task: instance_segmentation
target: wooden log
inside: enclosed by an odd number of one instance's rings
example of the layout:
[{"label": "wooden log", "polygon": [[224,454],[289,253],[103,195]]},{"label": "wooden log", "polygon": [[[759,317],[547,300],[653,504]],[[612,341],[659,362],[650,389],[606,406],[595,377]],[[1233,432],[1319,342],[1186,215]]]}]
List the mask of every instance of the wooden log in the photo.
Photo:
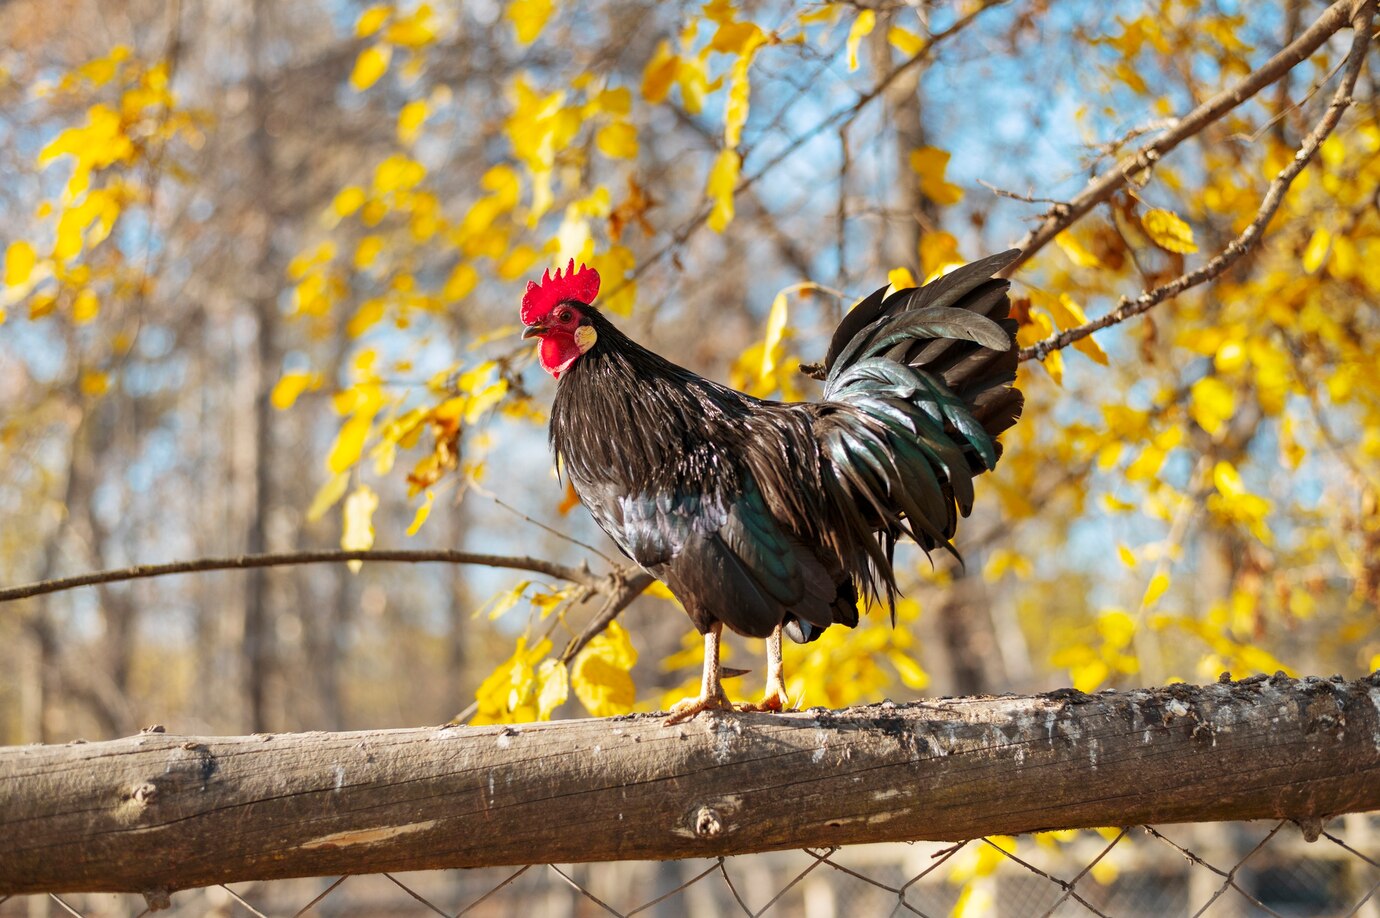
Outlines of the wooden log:
[{"label": "wooden log", "polygon": [[657,715],[492,727],[454,727],[215,738],[149,733],[116,741],[0,749],[0,894],[79,891],[161,892],[222,882],[419,869],[727,855],[768,850],[904,840],[950,840],[1060,828],[1288,817],[1310,825],[1321,817],[1380,808],[1380,674],[1356,681],[1276,678],[1087,695],[1070,689],[1039,696],[978,697],[785,714],[716,714],[668,728]]}]

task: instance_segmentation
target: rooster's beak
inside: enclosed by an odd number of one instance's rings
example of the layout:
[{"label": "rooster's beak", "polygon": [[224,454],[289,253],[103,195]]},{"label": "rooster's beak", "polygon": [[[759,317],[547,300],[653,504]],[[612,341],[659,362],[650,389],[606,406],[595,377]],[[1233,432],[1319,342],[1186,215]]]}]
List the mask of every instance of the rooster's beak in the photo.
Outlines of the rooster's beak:
[{"label": "rooster's beak", "polygon": [[525,326],[522,337],[524,339],[539,337],[547,330],[545,326],[540,324]]}]

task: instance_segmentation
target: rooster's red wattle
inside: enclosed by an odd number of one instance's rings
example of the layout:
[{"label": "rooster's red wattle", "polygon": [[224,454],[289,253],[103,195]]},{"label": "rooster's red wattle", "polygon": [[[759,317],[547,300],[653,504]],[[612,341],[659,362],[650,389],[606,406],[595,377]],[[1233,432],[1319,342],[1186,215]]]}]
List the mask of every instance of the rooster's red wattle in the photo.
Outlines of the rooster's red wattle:
[{"label": "rooster's red wattle", "polygon": [[995,438],[1018,419],[1024,400],[1014,383],[1017,361],[1006,280],[992,277],[1019,254],[1014,250],[966,265],[920,288],[871,294],[848,313],[835,331],[822,367],[824,386],[821,401],[785,403],[754,398],[679,367],[630,340],[591,305],[598,293],[599,275],[582,265],[529,284],[521,312],[525,337],[539,337],[539,362],[559,381],[549,429],[553,451],[583,504],[625,554],[668,585],[706,641],[702,693],[673,707],[672,723],[709,708],[728,708],[718,656],[722,627],[768,641],[768,682],[760,711],[787,707],[781,664],[781,633],[800,643],[815,640],[830,624],[856,625],[858,596],[895,600],[894,545],[903,534],[927,550],[949,550],[959,516],[971,512],[974,476],[994,467],[1002,449]]}]

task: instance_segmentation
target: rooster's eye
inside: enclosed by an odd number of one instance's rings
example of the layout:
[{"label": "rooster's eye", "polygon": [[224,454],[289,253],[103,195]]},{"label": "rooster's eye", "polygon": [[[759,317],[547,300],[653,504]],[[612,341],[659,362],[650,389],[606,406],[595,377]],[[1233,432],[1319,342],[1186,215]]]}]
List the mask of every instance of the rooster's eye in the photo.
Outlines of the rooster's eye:
[{"label": "rooster's eye", "polygon": [[565,323],[571,321],[573,316],[570,309],[564,309],[559,312],[557,317],[560,322]]}]

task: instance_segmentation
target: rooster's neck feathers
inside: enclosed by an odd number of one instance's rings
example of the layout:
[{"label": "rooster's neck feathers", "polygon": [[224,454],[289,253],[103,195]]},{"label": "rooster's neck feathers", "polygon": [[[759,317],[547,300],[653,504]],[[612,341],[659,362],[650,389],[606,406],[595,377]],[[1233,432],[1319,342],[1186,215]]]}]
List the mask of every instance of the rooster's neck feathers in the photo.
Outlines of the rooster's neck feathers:
[{"label": "rooster's neck feathers", "polygon": [[594,346],[571,366],[559,381],[550,428],[551,443],[563,468],[578,482],[615,481],[639,490],[683,484],[679,480],[703,472],[707,483],[729,484],[733,469],[711,456],[698,456],[707,444],[740,427],[757,407],[766,403],[697,375],[634,342],[592,307],[584,310],[597,336]]}]

